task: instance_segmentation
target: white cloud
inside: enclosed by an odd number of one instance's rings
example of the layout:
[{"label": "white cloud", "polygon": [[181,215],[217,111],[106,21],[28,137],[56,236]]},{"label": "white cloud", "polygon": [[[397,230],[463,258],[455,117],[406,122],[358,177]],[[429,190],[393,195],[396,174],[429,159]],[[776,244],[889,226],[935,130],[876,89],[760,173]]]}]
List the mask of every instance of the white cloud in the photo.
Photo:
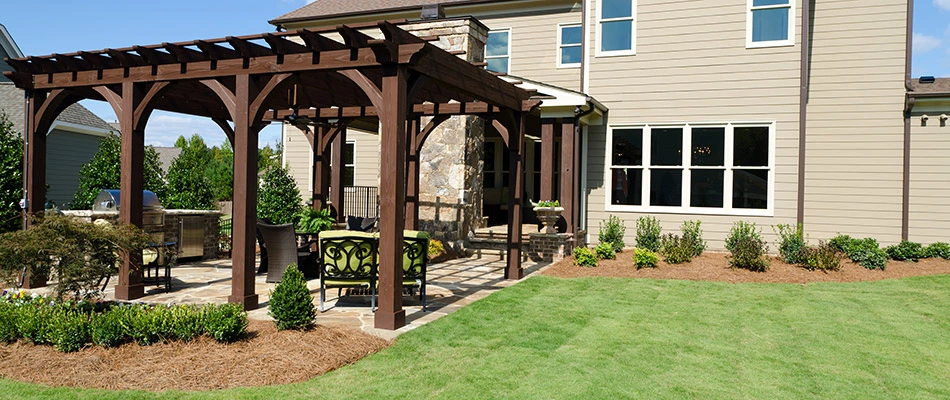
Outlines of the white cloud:
[{"label": "white cloud", "polygon": [[[199,117],[156,111],[149,119],[145,132],[145,140],[147,144],[158,146],[173,146],[179,136],[189,137],[194,134],[198,133],[209,147],[220,145],[226,137],[220,127],[208,118]],[[280,140],[281,134],[280,124],[271,124],[259,134],[259,146],[272,145]]]},{"label": "white cloud", "polygon": [[933,4],[937,7],[947,10],[950,10],[950,0],[933,0]]},{"label": "white cloud", "polygon": [[[925,35],[924,34],[914,33],[913,36],[913,49],[914,53],[924,53],[928,52],[937,48],[941,45],[941,40],[937,37]],[[949,2],[950,0],[944,0]]]}]

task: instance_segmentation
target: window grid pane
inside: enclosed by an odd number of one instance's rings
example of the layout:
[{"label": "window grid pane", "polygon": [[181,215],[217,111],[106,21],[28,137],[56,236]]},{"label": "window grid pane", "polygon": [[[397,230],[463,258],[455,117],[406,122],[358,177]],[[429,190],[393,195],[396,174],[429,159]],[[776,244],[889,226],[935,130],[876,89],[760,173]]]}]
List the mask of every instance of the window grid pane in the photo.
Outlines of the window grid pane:
[{"label": "window grid pane", "polygon": [[771,8],[767,9],[752,10],[752,42],[777,41],[783,41],[788,39],[789,29],[789,8]]},{"label": "window grid pane", "polygon": [[632,49],[632,42],[633,20],[622,20],[620,21],[601,22],[601,51],[620,51]]},{"label": "window grid pane", "polygon": [[639,168],[611,168],[612,184],[612,188],[611,203],[621,205],[634,205],[638,206],[642,205],[643,170]]},{"label": "window grid pane", "polygon": [[662,169],[652,168],[650,177],[651,181],[650,186],[650,206],[681,206],[682,202],[682,177],[683,171],[680,169]]},{"label": "window grid pane", "polygon": [[632,17],[632,0],[604,0],[600,3],[602,4],[601,19]]},{"label": "window grid pane", "polygon": [[561,45],[580,45],[581,43],[582,30],[580,26],[562,26],[561,29]]}]

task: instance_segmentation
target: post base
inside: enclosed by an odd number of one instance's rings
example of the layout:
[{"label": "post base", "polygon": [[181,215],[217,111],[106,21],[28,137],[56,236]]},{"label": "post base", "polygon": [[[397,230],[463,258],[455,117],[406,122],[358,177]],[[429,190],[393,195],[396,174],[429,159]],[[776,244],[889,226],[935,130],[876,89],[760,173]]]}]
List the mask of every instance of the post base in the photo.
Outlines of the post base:
[{"label": "post base", "polygon": [[144,284],[138,283],[137,284],[123,285],[117,285],[115,289],[115,298],[119,300],[132,300],[140,298],[144,296]]},{"label": "post base", "polygon": [[374,316],[374,326],[378,329],[395,330],[406,325],[406,316],[404,308],[392,313],[383,312],[382,310],[377,310]]},{"label": "post base", "polygon": [[259,308],[259,295],[257,294],[243,296],[241,295],[232,295],[228,297],[228,302],[233,303],[242,304],[245,311],[253,310]]}]

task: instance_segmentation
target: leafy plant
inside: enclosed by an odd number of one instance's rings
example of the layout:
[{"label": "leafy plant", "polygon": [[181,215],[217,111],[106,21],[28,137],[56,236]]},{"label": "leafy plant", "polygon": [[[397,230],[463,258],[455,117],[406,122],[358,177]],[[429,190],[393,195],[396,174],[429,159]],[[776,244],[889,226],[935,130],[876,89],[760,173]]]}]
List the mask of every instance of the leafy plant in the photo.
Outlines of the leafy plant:
[{"label": "leafy plant", "polygon": [[777,224],[774,228],[778,237],[779,253],[783,261],[790,264],[802,264],[805,260],[805,252],[808,248],[805,238],[802,224],[798,224],[795,228],[787,224]]},{"label": "leafy plant", "polygon": [[573,251],[574,263],[575,265],[585,267],[596,267],[597,265],[598,259],[590,249],[586,247],[576,247]]},{"label": "leafy plant", "polygon": [[45,344],[50,343],[52,327],[51,323],[54,317],[54,309],[41,302],[32,302],[19,307],[16,322],[16,329],[22,337],[30,341],[35,344]]},{"label": "leafy plant", "polygon": [[76,310],[64,311],[51,320],[50,335],[50,340],[56,349],[62,352],[73,352],[81,349],[91,342],[91,333],[88,315]]},{"label": "leafy plant", "polygon": [[0,232],[7,232],[19,229],[21,225],[21,212],[18,204],[22,197],[23,181],[23,151],[24,147],[22,138],[14,129],[6,114],[0,109]]},{"label": "leafy plant", "polygon": [[296,263],[292,263],[286,269],[280,281],[270,295],[269,315],[273,317],[278,330],[297,329],[306,329],[312,326],[316,313],[312,296],[302,273],[297,267]]},{"label": "leafy plant", "polygon": [[756,228],[755,223],[747,223],[743,221],[736,221],[731,229],[730,234],[726,240],[726,248],[733,254],[729,261],[732,268],[742,268],[757,272],[763,272],[768,270],[769,266],[769,261],[766,255],[768,248],[766,241],[762,239],[760,230]]},{"label": "leafy plant", "polygon": [[885,269],[888,261],[888,256],[886,252],[880,248],[877,241],[872,238],[865,238],[863,239],[853,239],[845,245],[845,250],[849,258],[853,261],[863,266],[868,269]]},{"label": "leafy plant", "polygon": [[210,149],[210,160],[205,170],[205,175],[210,187],[215,201],[227,201],[233,199],[233,157],[234,159],[233,150],[228,139],[225,139],[220,147],[216,146]]},{"label": "leafy plant", "polygon": [[248,321],[247,314],[244,310],[242,304],[232,303],[229,303],[215,306],[213,305],[207,306],[203,311],[203,319],[205,326],[205,330],[209,336],[220,342],[232,342],[237,340],[245,331],[248,325]]},{"label": "leafy plant", "polygon": [[18,340],[20,336],[16,326],[17,312],[17,307],[12,303],[0,300],[0,343],[12,343]]},{"label": "leafy plant", "polygon": [[748,223],[744,221],[736,221],[731,228],[729,236],[725,240],[725,246],[727,250],[734,253],[737,245],[739,241],[748,238],[758,241],[762,241],[761,234],[761,229],[758,229],[754,223]]},{"label": "leafy plant", "polygon": [[648,249],[655,252],[660,251],[660,245],[661,227],[659,222],[655,217],[649,216],[639,217],[636,223],[637,230],[636,235],[636,247]]},{"label": "leafy plant", "polygon": [[616,258],[616,253],[612,244],[605,242],[599,244],[594,248],[594,252],[597,258],[601,260],[611,260]]},{"label": "leafy plant", "polygon": [[537,203],[537,207],[560,207],[559,200],[542,200]]},{"label": "leafy plant", "polygon": [[937,258],[950,259],[950,244],[943,242],[934,242],[926,247],[924,251],[927,257]]},{"label": "leafy plant", "polygon": [[808,247],[803,250],[803,259],[801,263],[802,267],[808,270],[837,271],[841,269],[841,258],[838,252],[832,247],[830,243],[819,241],[818,247]]},{"label": "leafy plant", "polygon": [[661,248],[660,252],[664,257],[665,261],[671,264],[678,264],[691,261],[693,255],[694,249],[689,242],[675,234],[670,233],[662,236],[661,239]]},{"label": "leafy plant", "polygon": [[296,219],[295,228],[297,232],[314,233],[318,233],[332,228],[334,221],[330,214],[330,209],[326,208],[319,210],[315,210],[309,207],[302,207],[297,214]]},{"label": "leafy plant", "polygon": [[429,259],[432,259],[436,257],[440,256],[445,253],[445,249],[442,241],[435,239],[430,239],[428,247],[428,251],[427,251]]},{"label": "leafy plant", "polygon": [[650,250],[638,247],[634,249],[633,261],[635,265],[638,270],[642,268],[656,268],[659,261],[659,257],[657,253]]},{"label": "leafy plant", "polygon": [[886,247],[885,251],[891,259],[900,261],[907,260],[915,262],[922,258],[926,258],[927,254],[924,250],[924,248],[919,242],[903,241],[898,244]]},{"label": "leafy plant", "polygon": [[828,241],[829,244],[835,251],[847,253],[847,249],[854,239],[850,235],[839,234]]},{"label": "leafy plant", "polygon": [[700,256],[707,246],[707,242],[702,239],[701,221],[697,220],[698,221],[684,221],[684,222],[681,228],[683,236],[683,241],[685,241],[690,249],[691,258]]},{"label": "leafy plant", "polygon": [[201,309],[197,306],[185,305],[172,307],[168,308],[168,316],[167,325],[170,333],[165,336],[183,341],[191,341],[205,333],[205,327],[202,321]]},{"label": "leafy plant", "polygon": [[90,326],[92,343],[104,347],[116,347],[127,342],[130,338],[128,331],[130,324],[130,319],[137,312],[132,306],[116,306],[109,309],[98,315],[91,320]]},{"label": "leafy plant", "polygon": [[270,220],[274,224],[292,223],[295,217],[303,207],[299,190],[286,168],[278,166],[267,170],[261,178],[261,182],[258,194],[257,214],[259,218]]},{"label": "leafy plant", "polygon": [[624,241],[625,227],[623,220],[616,216],[610,215],[605,226],[602,222],[599,226],[599,232],[598,239],[600,243],[609,243],[612,245],[615,252],[621,252],[625,245]]},{"label": "leafy plant", "polygon": [[[116,134],[109,134],[100,143],[97,151],[91,160],[80,169],[79,188],[69,206],[73,209],[90,209],[93,202],[102,189],[115,189],[120,187],[121,158],[121,140]],[[166,192],[163,174],[157,152],[150,146],[145,146],[144,177],[143,188],[154,192],[164,203],[166,199]]]},{"label": "leafy plant", "polygon": [[211,161],[211,154],[203,140],[199,135],[195,134],[189,139],[180,136],[174,145],[181,149],[181,153],[172,162],[167,173],[168,191],[164,203],[165,207],[175,209],[211,209],[214,205],[214,197],[211,184],[206,173]]}]

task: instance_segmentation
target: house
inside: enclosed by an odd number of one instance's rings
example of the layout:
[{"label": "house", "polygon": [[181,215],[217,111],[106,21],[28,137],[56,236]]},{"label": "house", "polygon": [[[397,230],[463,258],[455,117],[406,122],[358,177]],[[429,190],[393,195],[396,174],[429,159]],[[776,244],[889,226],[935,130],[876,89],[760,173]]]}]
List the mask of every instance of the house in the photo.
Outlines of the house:
[{"label": "house", "polygon": [[[803,223],[811,240],[829,238],[839,233],[875,238],[885,245],[907,239],[926,243],[950,239],[946,186],[950,181],[950,166],[945,152],[949,129],[935,110],[946,107],[946,80],[925,86],[910,79],[911,0],[882,0],[877,2],[776,0],[677,2],[654,0],[449,0],[433,7],[430,0],[318,0],[269,22],[281,29],[290,30],[395,19],[446,21],[473,15],[488,30],[483,55],[487,68],[536,87],[547,99],[541,106],[542,118],[570,118],[556,107],[569,95],[590,101],[576,110],[596,110],[598,115],[578,121],[581,186],[577,226],[596,242],[597,227],[612,214],[626,221],[626,242],[632,244],[638,217],[657,216],[666,232],[676,232],[685,220],[700,220],[711,248],[720,248],[735,220],[755,222],[769,239],[774,238],[770,225]],[[484,129],[481,149],[466,149],[472,142],[436,145],[436,151],[423,151],[421,164],[440,171],[445,158],[477,158],[480,162],[454,164],[448,169],[474,169],[461,184],[424,175],[423,193],[429,193],[429,203],[448,208],[469,204],[477,209],[463,217],[468,227],[478,225],[477,219],[502,213],[492,191],[507,191],[506,162],[489,128]],[[354,184],[375,185],[378,168],[378,139],[374,133],[351,133],[346,137],[354,151]],[[284,131],[285,160],[305,192],[312,183],[308,144],[289,124]],[[542,201],[541,165],[564,155],[544,152],[529,136],[526,181],[527,198]],[[469,50],[464,56],[481,62],[482,52]],[[923,112],[930,118],[922,125]]]},{"label": "house", "polygon": [[[47,153],[46,180],[49,186],[46,198],[60,207],[65,207],[73,198],[79,186],[79,171],[93,156],[97,150],[101,140],[112,131],[111,126],[80,104],[73,104],[64,110],[55,121],[47,136]],[[0,74],[0,112],[5,113],[18,132],[24,132],[24,91],[15,87],[8,78]],[[0,72],[14,70],[7,64],[1,60],[6,57],[13,58],[24,56],[4,26],[0,24]]]}]

